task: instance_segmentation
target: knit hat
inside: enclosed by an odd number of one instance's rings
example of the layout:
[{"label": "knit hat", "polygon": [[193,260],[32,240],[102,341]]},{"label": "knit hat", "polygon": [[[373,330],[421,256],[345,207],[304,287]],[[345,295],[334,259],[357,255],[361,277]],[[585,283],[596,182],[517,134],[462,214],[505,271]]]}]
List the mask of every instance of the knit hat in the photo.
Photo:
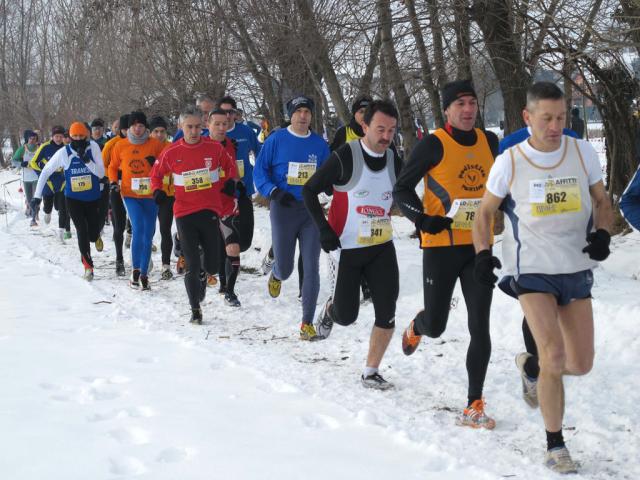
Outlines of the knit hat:
[{"label": "knit hat", "polygon": [[90,127],[104,127],[105,125],[104,120],[103,120],[100,118],[96,118],[91,122]]},{"label": "knit hat", "polygon": [[476,93],[472,85],[470,80],[458,80],[445,84],[441,91],[442,109],[447,110],[448,106],[459,98],[465,96],[472,96],[477,99]]},{"label": "knit hat", "polygon": [[120,130],[129,128],[130,124],[130,115],[128,114],[124,114],[120,116],[119,121],[119,128]]},{"label": "knit hat", "polygon": [[155,116],[151,118],[149,125],[149,129],[152,131],[156,128],[161,127],[165,129],[168,129],[168,124],[165,119],[161,116]]},{"label": "knit hat", "polygon": [[52,127],[51,135],[62,134],[63,136],[65,132],[65,128],[59,125]]},{"label": "knit hat", "polygon": [[89,132],[85,124],[81,122],[76,122],[72,123],[69,129],[69,135],[72,136],[80,135],[81,136],[87,137],[89,136]]},{"label": "knit hat", "polygon": [[357,97],[352,105],[351,110],[351,112],[354,116],[356,112],[362,108],[366,108],[368,106],[373,102],[373,98],[371,96],[367,95],[362,95],[358,97]]},{"label": "knit hat", "polygon": [[148,125],[146,116],[143,112],[139,111],[133,111],[129,116],[129,126],[133,126],[134,124],[139,123],[143,124],[144,126],[148,128]]},{"label": "knit hat", "polygon": [[37,137],[37,135],[34,131],[30,130],[25,130],[23,134],[24,142],[24,143],[28,143],[29,139],[33,137]]},{"label": "knit hat", "polygon": [[297,109],[302,108],[308,108],[313,114],[315,104],[312,99],[303,95],[295,97],[288,101],[286,106],[288,115],[290,119],[293,114]]}]

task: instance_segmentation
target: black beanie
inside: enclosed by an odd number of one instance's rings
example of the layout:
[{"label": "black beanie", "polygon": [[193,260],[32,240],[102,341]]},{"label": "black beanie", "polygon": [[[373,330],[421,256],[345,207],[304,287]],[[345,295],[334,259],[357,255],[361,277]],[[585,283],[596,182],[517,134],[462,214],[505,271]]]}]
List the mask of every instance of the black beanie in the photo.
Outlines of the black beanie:
[{"label": "black beanie", "polygon": [[361,95],[355,99],[353,105],[352,103],[351,112],[354,116],[356,112],[362,108],[366,108],[367,107],[373,102],[373,98],[371,96],[367,95]]},{"label": "black beanie", "polygon": [[24,142],[25,143],[27,143],[31,137],[37,137],[37,135],[34,131],[30,130],[25,130],[23,134]]},{"label": "black beanie", "polygon": [[144,126],[148,128],[148,125],[146,116],[143,112],[139,111],[135,111],[130,114],[129,119],[129,126],[133,126],[134,124],[139,123],[143,124]]},{"label": "black beanie", "polygon": [[94,119],[93,119],[90,125],[90,127],[104,127],[105,125],[104,120],[103,120],[100,118],[96,118]]},{"label": "black beanie", "polygon": [[476,93],[472,85],[470,80],[458,80],[445,84],[441,91],[442,109],[446,110],[451,103],[464,96],[472,96],[477,99]]},{"label": "black beanie", "polygon": [[160,127],[167,129],[168,129],[168,124],[165,119],[161,116],[155,116],[151,118],[149,125],[149,130],[153,131],[155,128]]},{"label": "black beanie", "polygon": [[286,106],[287,108],[287,112],[290,119],[293,114],[297,109],[302,108],[308,108],[313,114],[314,108],[314,103],[312,99],[303,95],[300,95],[295,97],[288,101]]},{"label": "black beanie", "polygon": [[128,129],[130,125],[129,120],[130,115],[128,114],[124,114],[120,116],[119,121],[119,128],[120,130],[124,129]]},{"label": "black beanie", "polygon": [[62,134],[64,135],[65,133],[66,132],[64,127],[57,125],[59,126],[54,126],[52,129],[52,131],[51,135]]}]

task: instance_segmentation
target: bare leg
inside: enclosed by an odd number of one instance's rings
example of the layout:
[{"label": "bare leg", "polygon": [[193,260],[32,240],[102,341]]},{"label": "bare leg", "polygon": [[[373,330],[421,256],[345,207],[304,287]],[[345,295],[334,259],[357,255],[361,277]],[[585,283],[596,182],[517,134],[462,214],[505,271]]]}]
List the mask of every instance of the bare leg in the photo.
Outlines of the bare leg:
[{"label": "bare leg", "polygon": [[384,329],[374,326],[371,334],[366,366],[373,368],[378,368],[393,335],[394,329]]}]

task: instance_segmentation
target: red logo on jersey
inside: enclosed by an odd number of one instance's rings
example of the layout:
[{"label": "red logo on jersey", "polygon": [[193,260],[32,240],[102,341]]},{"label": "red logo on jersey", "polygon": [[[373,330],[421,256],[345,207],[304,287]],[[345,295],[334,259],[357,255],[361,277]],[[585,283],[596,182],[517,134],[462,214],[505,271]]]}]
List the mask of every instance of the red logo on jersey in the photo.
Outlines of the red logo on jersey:
[{"label": "red logo on jersey", "polygon": [[385,216],[385,209],[381,207],[377,206],[365,205],[355,207],[356,211],[360,214],[370,216],[381,217]]}]

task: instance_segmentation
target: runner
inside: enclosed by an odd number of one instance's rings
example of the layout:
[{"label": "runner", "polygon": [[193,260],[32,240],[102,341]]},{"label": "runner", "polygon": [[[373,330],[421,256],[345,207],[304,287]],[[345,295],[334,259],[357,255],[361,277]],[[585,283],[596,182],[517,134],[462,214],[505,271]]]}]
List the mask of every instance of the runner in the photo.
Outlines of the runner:
[{"label": "runner", "polygon": [[[239,208],[236,193],[240,195],[246,195],[246,189],[243,183],[239,179],[239,173],[237,168],[235,178],[231,172],[222,169],[221,174],[221,181],[225,181],[221,197],[221,209],[218,213],[220,218],[219,223],[221,238],[219,253],[219,261],[220,293],[224,293],[225,303],[236,308],[241,306],[234,289],[240,268],[240,244],[239,221]],[[241,165],[236,158],[236,144],[233,139],[226,137],[229,122],[232,121],[225,110],[217,109],[211,112],[208,125],[209,129],[209,136],[213,141],[218,142],[223,146],[227,154],[237,166]]]},{"label": "runner", "polygon": [[[423,138],[414,149],[394,188],[394,198],[400,208],[421,233],[421,247],[423,251],[423,279],[424,309],[417,314],[403,334],[402,345],[405,354],[410,355],[416,350],[423,334],[434,339],[440,337],[446,328],[454,288],[459,278],[467,309],[470,340],[465,361],[469,380],[467,406],[457,421],[458,425],[491,429],[495,428],[495,421],[485,413],[485,404],[482,394],[491,351],[489,319],[493,289],[473,279],[473,271],[475,254],[472,243],[471,230],[474,214],[484,191],[486,179],[498,149],[498,140],[495,134],[474,128],[478,110],[476,94],[470,82],[460,80],[446,84],[442,91],[442,104],[447,121],[444,127]],[[414,187],[424,178],[424,202],[420,201]]]},{"label": "runner", "polygon": [[[50,223],[52,209],[55,208],[58,212],[58,238],[62,242],[66,239],[71,238],[70,225],[70,218],[67,211],[64,194],[65,182],[64,172],[59,169],[50,175],[42,192],[44,219],[45,225]],[[65,130],[63,126],[53,126],[52,131],[51,140],[42,144],[29,163],[29,167],[39,175],[46,164],[50,159],[63,145]],[[37,226],[36,217],[39,212],[32,209],[32,219],[31,226]]]},{"label": "runner", "polygon": [[[166,194],[166,199],[158,204],[158,216],[161,238],[161,247],[162,269],[161,278],[164,280],[170,280],[173,276],[170,266],[171,253],[173,248],[172,230],[173,220],[174,188],[172,175],[166,175],[163,180],[163,185],[162,189]],[[172,144],[168,140],[168,135],[167,131],[168,125],[165,119],[161,116],[151,117],[149,125],[150,132],[150,136],[161,142],[167,147]]]},{"label": "runner", "polygon": [[565,445],[562,432],[562,422],[564,411],[563,375],[583,375],[591,371],[594,354],[594,335],[591,293],[593,282],[592,268],[609,255],[610,227],[612,216],[611,206],[603,184],[598,155],[588,142],[567,137],[561,133],[566,120],[566,104],[562,91],[552,82],[539,82],[530,87],[527,94],[527,104],[523,114],[525,122],[531,127],[532,137],[501,154],[490,173],[485,194],[475,221],[473,233],[476,252],[475,277],[491,289],[497,279],[492,270],[502,267],[491,251],[491,221],[495,212],[502,206],[510,222],[506,222],[502,245],[505,275],[501,281],[502,287],[519,300],[538,347],[540,370],[537,385],[539,401],[547,436],[546,466],[557,473],[577,473],[577,468]]},{"label": "runner", "polygon": [[33,158],[38,148],[38,136],[33,130],[25,130],[23,135],[24,139],[24,143],[14,154],[11,160],[12,162],[22,168],[22,183],[25,195],[26,208],[25,213],[26,217],[31,217],[31,201],[38,179],[38,174],[29,165],[30,160]]},{"label": "runner", "polygon": [[102,151],[108,140],[104,133],[105,133],[105,125],[104,120],[99,118],[95,118],[90,124],[91,130],[91,139],[97,143]]},{"label": "runner", "polygon": [[[122,197],[119,191],[112,187],[110,190],[110,207],[112,219],[113,231],[113,239],[116,251],[116,263],[115,267],[117,276],[126,276],[123,253],[124,236],[128,221],[127,214]],[[123,114],[118,121],[118,134],[108,141],[102,151],[103,159],[105,170],[108,175],[111,157],[111,153],[116,144],[126,138],[129,126],[129,114]],[[121,180],[121,172],[118,172],[118,184]]]},{"label": "runner", "polygon": [[637,230],[640,230],[640,166],[627,186],[620,200],[620,209],[626,221]]},{"label": "runner", "polygon": [[91,252],[90,242],[94,242],[98,252],[103,250],[103,242],[99,235],[103,225],[100,208],[101,190],[105,188],[106,181],[103,163],[99,146],[96,142],[88,140],[89,132],[84,124],[80,122],[74,122],[70,127],[69,132],[72,139],[71,144],[60,149],[52,156],[43,169],[39,178],[33,200],[33,204],[36,209],[41,201],[43,191],[50,176],[59,168],[63,169],[65,178],[64,194],[69,213],[76,229],[79,249],[84,270],[84,278],[90,282],[93,278],[93,263]]},{"label": "runner", "polygon": [[269,294],[274,298],[280,296],[281,282],[289,277],[293,271],[296,239],[298,242],[304,264],[304,273],[302,297],[302,323],[300,329],[300,338],[307,341],[316,335],[313,322],[319,289],[319,268],[320,242],[319,233],[302,201],[302,187],[328,157],[329,151],[326,141],[309,129],[315,103],[307,96],[298,96],[287,102],[287,110],[292,122],[290,126],[274,132],[268,137],[256,161],[254,176],[256,186],[262,195],[270,199],[270,215],[273,251],[276,256],[268,283]]},{"label": "runner", "polygon": [[[130,113],[127,138],[121,140],[113,147],[109,164],[108,173],[112,192],[119,192],[122,196],[128,214],[132,224],[133,236],[131,247],[132,263],[132,272],[130,282],[131,288],[146,290],[150,289],[148,275],[151,253],[151,245],[156,226],[156,220],[158,209],[152,197],[150,178],[150,170],[166,145],[149,136],[147,120],[144,113],[137,111]],[[119,170],[121,170],[121,184],[118,183],[119,177]]]},{"label": "runner", "polygon": [[[365,387],[384,390],[394,387],[377,371],[394,332],[396,303],[399,290],[399,275],[390,216],[393,185],[402,165],[400,158],[389,148],[394,136],[399,113],[391,102],[378,100],[369,104],[363,118],[363,139],[353,140],[336,150],[303,187],[305,204],[318,228],[322,247],[325,252],[336,251],[329,254],[336,264],[337,276],[333,291],[315,325],[318,340],[329,337],[334,322],[346,326],[356,321],[359,310],[359,280],[364,277],[370,287],[375,314],[375,320],[370,339],[367,361],[361,380]],[[333,188],[333,197],[327,222],[317,196],[329,188]],[[366,197],[360,194],[366,190]]]},{"label": "runner", "polygon": [[[164,175],[173,174],[175,186],[175,197],[174,212],[180,239],[180,246],[186,262],[185,286],[191,309],[191,323],[202,324],[203,318],[200,303],[205,299],[207,284],[207,273],[211,274],[216,273],[219,235],[218,218],[217,212],[221,210],[221,195],[222,182],[219,177],[219,169],[225,170],[231,177],[236,175],[235,164],[225,152],[222,146],[216,142],[203,140],[201,136],[201,118],[196,109],[184,111],[180,116],[180,123],[184,132],[184,137],[165,150],[150,174],[155,202],[161,201],[167,195],[162,189]],[[204,266],[200,263],[199,245],[204,250]]]}]

